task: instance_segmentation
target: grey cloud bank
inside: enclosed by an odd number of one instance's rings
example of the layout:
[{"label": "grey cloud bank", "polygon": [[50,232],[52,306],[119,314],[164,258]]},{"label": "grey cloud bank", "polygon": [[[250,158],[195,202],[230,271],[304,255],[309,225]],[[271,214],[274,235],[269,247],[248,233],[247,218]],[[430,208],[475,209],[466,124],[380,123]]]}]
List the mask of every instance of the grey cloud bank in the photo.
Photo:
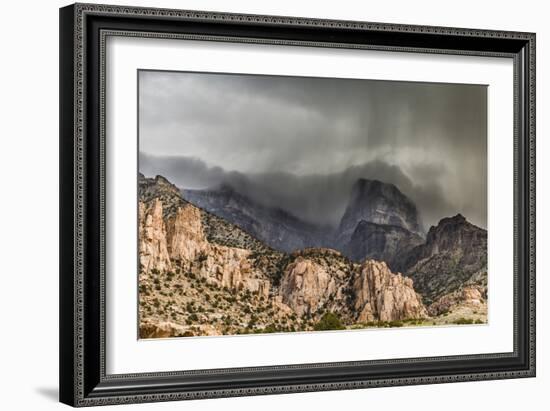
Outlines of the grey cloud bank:
[{"label": "grey cloud bank", "polygon": [[486,86],[269,76],[141,71],[139,75],[139,125],[140,171],[146,175],[162,174],[183,188],[204,188],[228,183],[261,203],[283,208],[308,221],[335,225],[342,215],[353,183],[359,178],[377,179],[394,184],[417,204],[426,228],[440,219],[460,212],[475,224],[486,228],[487,188]]}]

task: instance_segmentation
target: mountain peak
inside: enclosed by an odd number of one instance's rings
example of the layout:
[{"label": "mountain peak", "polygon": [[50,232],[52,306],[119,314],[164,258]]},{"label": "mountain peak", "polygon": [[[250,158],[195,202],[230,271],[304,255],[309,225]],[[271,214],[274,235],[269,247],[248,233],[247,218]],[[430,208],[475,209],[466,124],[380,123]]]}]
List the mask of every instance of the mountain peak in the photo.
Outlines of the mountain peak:
[{"label": "mountain peak", "polygon": [[469,242],[472,240],[486,242],[487,233],[486,230],[476,226],[468,221],[463,215],[460,213],[452,217],[447,217],[440,220],[437,226],[432,226],[427,234],[426,243],[436,245],[437,250],[438,249],[454,248],[457,244],[462,244],[464,241]]},{"label": "mountain peak", "polygon": [[341,232],[350,234],[361,220],[377,224],[391,225],[401,227],[418,234],[422,235],[423,231],[420,223],[417,209],[414,203],[398,189],[395,185],[383,182],[379,180],[360,178],[354,184],[351,191],[350,201],[341,222],[340,227]]},{"label": "mountain peak", "polygon": [[445,231],[455,232],[463,228],[466,229],[473,228],[477,229],[482,230],[482,229],[474,225],[467,220],[462,214],[459,213],[454,216],[450,217],[445,217],[440,220],[436,226],[431,226],[428,232],[427,238],[432,237],[437,233]]},{"label": "mountain peak", "polygon": [[168,180],[168,179],[161,175],[156,175],[154,179],[157,184],[166,185],[173,187],[177,187],[172,183]]},{"label": "mountain peak", "polygon": [[439,221],[438,225],[442,224],[451,223],[449,222],[458,223],[467,222],[466,218],[461,214],[459,213],[454,216],[450,217],[446,217],[442,219]]},{"label": "mountain peak", "polygon": [[424,295],[432,299],[438,298],[445,294],[455,291],[476,273],[486,271],[487,267],[487,231],[467,221],[463,215],[458,215],[441,219],[437,226],[432,226],[427,235],[425,243],[411,250],[403,259],[399,269],[404,272],[414,280],[418,290]]}]

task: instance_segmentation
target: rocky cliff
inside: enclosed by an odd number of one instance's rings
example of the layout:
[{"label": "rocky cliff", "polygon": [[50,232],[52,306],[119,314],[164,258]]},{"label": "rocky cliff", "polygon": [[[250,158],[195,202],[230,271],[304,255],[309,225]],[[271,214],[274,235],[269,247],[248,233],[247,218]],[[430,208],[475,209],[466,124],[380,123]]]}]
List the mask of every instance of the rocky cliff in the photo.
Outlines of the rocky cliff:
[{"label": "rocky cliff", "polygon": [[407,197],[394,185],[381,182],[377,180],[359,179],[353,186],[349,203],[340,223],[339,232],[342,237],[351,236],[360,221],[364,221],[382,225],[387,225],[401,227],[408,231],[422,236],[423,230],[415,204]]},{"label": "rocky cliff", "polygon": [[364,322],[377,320],[382,321],[390,321],[411,318],[415,319],[429,317],[420,297],[413,288],[413,282],[410,278],[404,277],[400,274],[392,274],[385,263],[372,260],[367,260],[361,267],[352,280],[352,287],[355,296],[354,311],[358,313],[357,321]]},{"label": "rocky cliff", "polygon": [[140,201],[138,206],[139,220],[139,252],[140,270],[147,272],[154,270],[164,271],[172,268],[166,236],[166,229],[163,216],[163,208],[162,203],[159,199],[155,199],[146,204]]},{"label": "rocky cliff", "polygon": [[334,312],[349,323],[364,323],[374,321],[388,321],[427,318],[428,314],[419,295],[415,292],[412,280],[401,275],[392,273],[385,263],[367,259],[361,264],[353,263],[334,250],[320,249],[311,249],[295,254],[293,262],[286,267],[281,284],[280,293],[284,302],[300,315],[319,317],[326,312]]},{"label": "rocky cliff", "polygon": [[[275,259],[283,255],[265,247],[240,229],[212,216],[180,198],[178,190],[161,177],[157,177],[154,181],[148,181],[146,195],[141,196],[139,203],[140,218],[139,243],[141,271],[145,273],[152,272],[164,273],[176,269],[192,271],[199,275],[209,283],[222,287],[227,287],[235,290],[246,289],[252,292],[260,292],[265,295],[269,289],[268,271],[253,266],[252,252],[268,252]],[[222,239],[220,233],[232,233]],[[151,183],[156,185],[156,196],[155,189]]]},{"label": "rocky cliff", "polygon": [[380,261],[385,261],[391,269],[395,269],[400,265],[401,259],[415,247],[424,243],[424,239],[419,235],[399,226],[383,224],[378,224],[362,220],[357,225],[351,236],[350,240],[342,248],[344,253],[351,259],[355,261],[360,261],[366,258],[373,259]]},{"label": "rocky cliff", "polygon": [[459,214],[453,217],[442,219],[437,226],[431,227],[427,235],[426,242],[412,249],[402,257],[396,268],[411,277],[415,282],[415,287],[429,302],[458,289],[473,278],[477,278],[477,283],[487,283],[487,231],[468,222],[463,215]]},{"label": "rocky cliff", "polygon": [[140,175],[139,186],[140,314],[140,333],[143,338],[170,336],[206,335],[303,330],[313,329],[324,313],[330,312],[338,315],[346,325],[372,321],[385,321],[426,318],[428,314],[413,286],[413,281],[391,271],[385,263],[367,260],[360,264],[353,262],[335,250],[318,248],[303,250],[290,254],[271,249],[238,227],[182,199],[178,189],[160,176],[150,180]]}]

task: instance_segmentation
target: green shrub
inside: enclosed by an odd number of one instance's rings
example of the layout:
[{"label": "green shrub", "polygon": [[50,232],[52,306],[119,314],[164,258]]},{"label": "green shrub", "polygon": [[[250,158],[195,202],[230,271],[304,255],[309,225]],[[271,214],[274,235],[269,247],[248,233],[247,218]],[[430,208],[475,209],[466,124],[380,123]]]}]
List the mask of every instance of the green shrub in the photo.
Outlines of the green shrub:
[{"label": "green shrub", "polygon": [[327,312],[329,313],[324,314],[322,318],[314,325],[314,330],[318,331],[329,330],[340,330],[345,329],[344,325],[341,322],[340,318],[335,314],[331,312]]},{"label": "green shrub", "polygon": [[453,322],[453,324],[457,324],[461,325],[466,324],[473,324],[474,322],[474,320],[472,319],[467,319],[463,317],[461,317]]}]

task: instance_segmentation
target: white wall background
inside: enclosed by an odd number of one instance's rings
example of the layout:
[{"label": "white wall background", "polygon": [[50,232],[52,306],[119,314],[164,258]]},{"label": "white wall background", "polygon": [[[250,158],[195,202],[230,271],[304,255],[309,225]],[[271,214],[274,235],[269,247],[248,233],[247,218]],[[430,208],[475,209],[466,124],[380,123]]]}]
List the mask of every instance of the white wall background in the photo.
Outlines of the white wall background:
[{"label": "white wall background", "polygon": [[[0,85],[0,133],[2,144],[0,152],[0,175],[2,179],[0,197],[0,387],[0,408],[7,410],[38,410],[61,409],[66,406],[57,403],[58,354],[58,8],[68,3],[56,0],[11,2],[2,6]],[[538,285],[538,378],[532,379],[482,382],[239,398],[125,406],[117,409],[168,409],[209,410],[223,408],[228,410],[333,409],[348,407],[421,410],[516,409],[528,406],[532,409],[544,409],[547,402],[544,388],[550,387],[548,344],[550,325],[547,319],[550,303],[545,297],[550,285],[546,274],[550,266],[544,258],[550,244],[544,234],[550,230],[550,220],[544,212],[549,205],[550,191],[543,177],[549,175],[550,162],[545,161],[545,154],[550,152],[549,141],[550,123],[544,114],[550,112],[550,88],[546,73],[550,72],[550,34],[544,2],[532,0],[516,1],[478,1],[464,0],[457,2],[395,0],[391,2],[315,1],[282,0],[263,2],[248,0],[178,0],[118,1],[110,3],[148,6],[296,16],[528,31],[537,32],[538,158],[537,172],[538,178]]]}]

